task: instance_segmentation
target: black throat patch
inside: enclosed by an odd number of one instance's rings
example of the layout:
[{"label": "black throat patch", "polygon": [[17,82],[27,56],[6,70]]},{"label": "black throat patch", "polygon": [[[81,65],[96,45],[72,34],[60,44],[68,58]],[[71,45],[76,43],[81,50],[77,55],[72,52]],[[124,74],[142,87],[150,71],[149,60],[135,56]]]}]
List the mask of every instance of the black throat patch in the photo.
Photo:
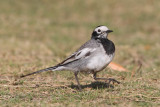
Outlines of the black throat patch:
[{"label": "black throat patch", "polygon": [[108,55],[113,54],[115,51],[115,46],[113,42],[105,38],[94,38],[99,41],[97,42],[100,42],[103,46],[104,49]]}]

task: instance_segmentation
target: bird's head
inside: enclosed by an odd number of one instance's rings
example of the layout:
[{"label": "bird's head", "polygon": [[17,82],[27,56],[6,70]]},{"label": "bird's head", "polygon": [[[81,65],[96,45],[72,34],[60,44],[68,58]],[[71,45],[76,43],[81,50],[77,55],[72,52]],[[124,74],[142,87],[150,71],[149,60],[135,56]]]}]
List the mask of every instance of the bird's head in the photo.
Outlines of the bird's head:
[{"label": "bird's head", "polygon": [[92,38],[107,38],[108,34],[114,31],[110,30],[105,26],[97,26],[92,33]]}]

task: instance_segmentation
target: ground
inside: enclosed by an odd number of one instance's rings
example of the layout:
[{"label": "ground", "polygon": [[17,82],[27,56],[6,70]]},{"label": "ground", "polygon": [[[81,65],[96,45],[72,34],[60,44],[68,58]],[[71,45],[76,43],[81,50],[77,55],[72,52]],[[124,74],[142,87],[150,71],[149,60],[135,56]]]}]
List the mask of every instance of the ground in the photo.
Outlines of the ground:
[{"label": "ground", "polygon": [[[73,1],[75,0],[58,0],[60,1],[52,0],[1,0],[0,3],[0,105],[3,106],[85,106],[83,107],[92,106],[128,106],[132,107],[139,106],[160,106],[160,49],[160,31],[160,13],[159,15],[160,7],[160,0],[123,0],[119,1],[115,0],[110,1],[102,0],[89,0],[85,1],[81,0]],[[117,63],[125,67],[129,71],[125,72],[120,72],[107,68],[98,74],[98,77],[114,78],[122,83],[120,84],[110,84],[110,85],[103,81],[98,82],[93,79],[91,75],[80,74],[79,76],[83,89],[82,93],[78,91],[76,82],[72,72],[66,71],[47,72],[30,76],[19,80],[20,75],[25,74],[47,67],[57,64],[77,49],[77,48],[90,39],[93,29],[99,25],[105,25],[114,32],[109,35],[109,39],[115,43],[116,47],[116,53],[113,62]]]}]

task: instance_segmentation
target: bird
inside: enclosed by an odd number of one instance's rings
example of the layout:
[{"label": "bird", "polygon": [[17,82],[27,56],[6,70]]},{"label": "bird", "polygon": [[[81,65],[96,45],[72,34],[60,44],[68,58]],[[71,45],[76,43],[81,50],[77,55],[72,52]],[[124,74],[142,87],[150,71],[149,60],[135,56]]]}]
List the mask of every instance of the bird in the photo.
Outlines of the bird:
[{"label": "bird", "polygon": [[25,75],[21,75],[20,77],[22,78],[27,76],[43,72],[50,71],[71,71],[74,73],[75,79],[77,83],[79,90],[82,90],[78,77],[78,73],[80,72],[89,74],[93,74],[93,78],[96,80],[105,80],[105,81],[109,80],[109,84],[112,80],[112,82],[116,82],[119,84],[120,82],[112,78],[99,78],[97,77],[97,73],[103,70],[113,59],[115,55],[115,47],[114,43],[110,40],[108,38],[109,33],[114,32],[111,30],[107,28],[109,27],[102,25],[98,26],[93,30],[93,31],[91,35],[91,39],[89,40],[85,43],[78,49],[72,54],[64,60],[56,65],[30,73]]}]

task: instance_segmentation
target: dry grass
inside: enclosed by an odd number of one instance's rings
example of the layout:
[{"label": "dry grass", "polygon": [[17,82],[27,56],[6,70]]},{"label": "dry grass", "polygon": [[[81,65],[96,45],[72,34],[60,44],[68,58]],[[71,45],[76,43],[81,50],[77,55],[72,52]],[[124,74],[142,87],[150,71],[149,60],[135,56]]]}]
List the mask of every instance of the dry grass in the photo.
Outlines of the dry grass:
[{"label": "dry grass", "polygon": [[[114,0],[110,1],[100,0],[91,0],[83,1],[79,0],[75,1],[71,0],[66,1],[46,0],[33,1],[29,0],[18,0],[14,1],[10,0],[4,0],[0,2],[0,60],[0,105],[3,106],[124,106],[160,106],[160,70],[160,58],[159,54],[160,40],[159,32],[160,26],[160,13],[159,15],[160,7],[160,2],[157,0],[127,0],[121,0],[121,2]],[[109,37],[116,45],[116,54],[114,62],[118,63],[127,68],[131,72],[120,72],[111,70],[107,68],[102,72],[99,73],[99,77],[111,77],[123,82],[119,85],[115,84],[109,86],[103,82],[95,82],[91,76],[92,75],[79,75],[83,90],[82,92],[77,91],[76,83],[72,72],[65,71],[59,72],[48,72],[20,79],[16,79],[19,75],[24,74],[50,66],[54,65],[69,55],[83,43],[89,39],[92,31],[97,25],[106,25],[115,31]],[[138,71],[139,63],[142,63],[142,67]]]}]

